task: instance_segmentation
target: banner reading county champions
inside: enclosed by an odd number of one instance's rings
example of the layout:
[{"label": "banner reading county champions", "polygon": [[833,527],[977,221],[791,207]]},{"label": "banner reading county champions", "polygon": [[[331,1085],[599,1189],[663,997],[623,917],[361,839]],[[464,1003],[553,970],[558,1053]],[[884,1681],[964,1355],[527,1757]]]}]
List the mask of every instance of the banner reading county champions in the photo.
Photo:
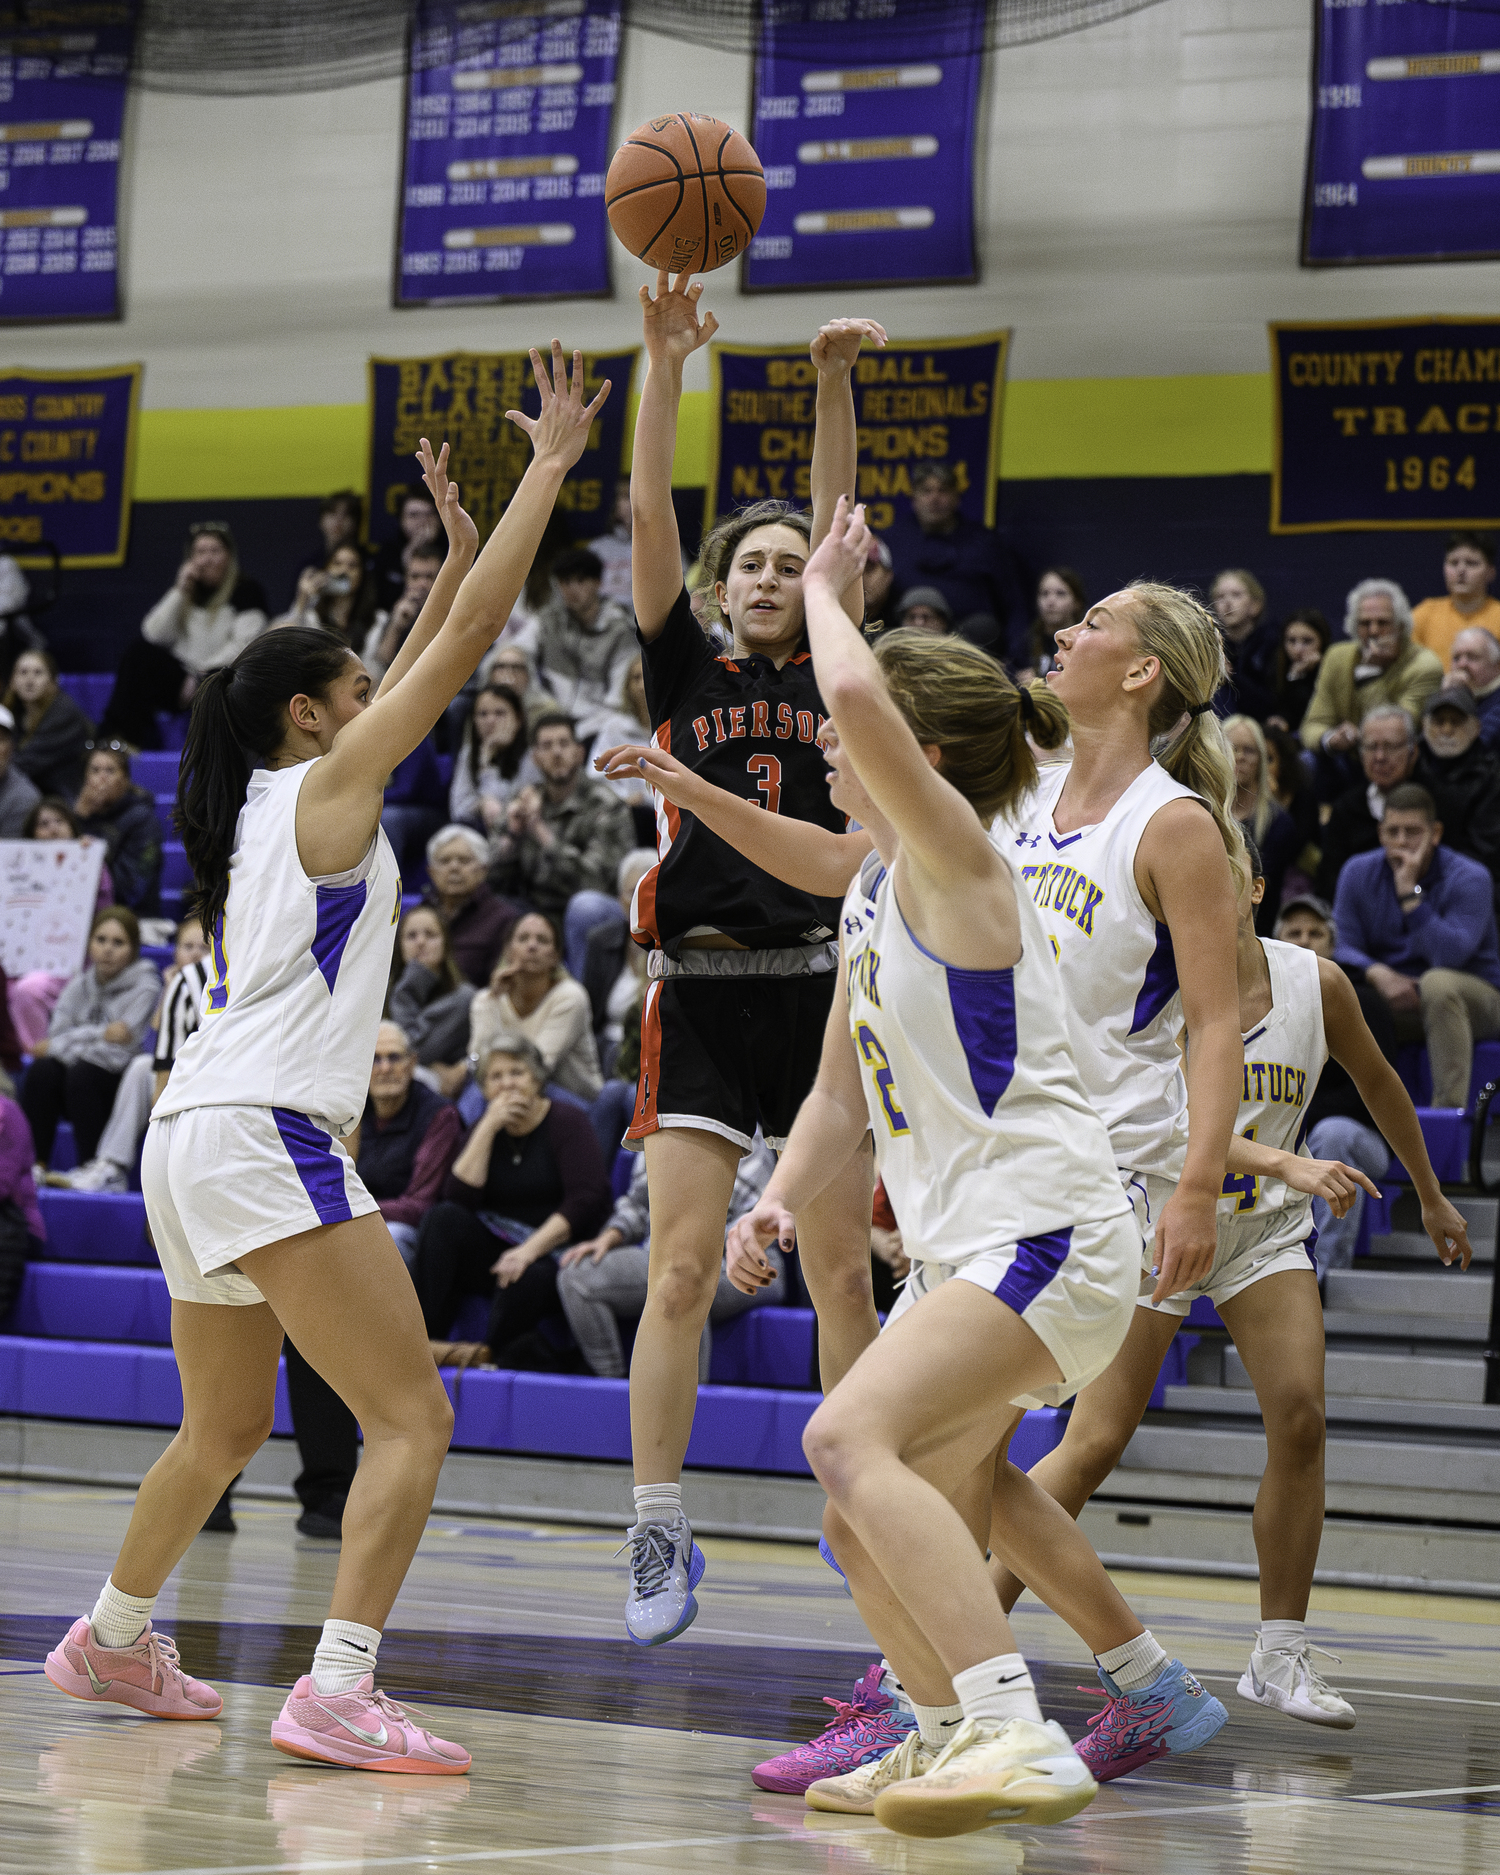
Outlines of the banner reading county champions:
[{"label": "banner reading county champions", "polygon": [[1500,318],[1273,325],[1270,329],[1276,404],[1276,429],[1270,526],[1273,533],[1500,525],[1500,322]]},{"label": "banner reading county champions", "polygon": [[604,193],[621,29],[621,0],[418,0],[412,33],[395,302],[400,305],[520,298],[606,296],[610,290]]},{"label": "banner reading county champions", "polygon": [[1365,264],[1404,260],[1471,259],[1500,255],[1500,6],[1433,4],[1351,6],[1326,0],[1318,6],[1314,101],[1303,230],[1303,261],[1309,265]]},{"label": "banner reading county champions", "polygon": [[[133,0],[78,0],[77,4],[4,9],[0,41],[0,321],[17,322],[118,318],[117,204],[122,132],[135,17]],[[13,26],[16,15],[24,12],[35,25]]]},{"label": "banner reading county champions", "polygon": [[19,371],[0,374],[0,549],[25,563],[36,560],[44,544],[55,546],[64,567],[114,566],[124,561],[128,535],[141,364],[100,371]]},{"label": "banner reading county champions", "polygon": [[986,9],[950,10],[936,23],[930,8],[886,0],[876,20],[850,0],[797,0],[768,9],[755,66],[754,144],[765,168],[767,199],[764,219],[743,264],[747,292],[812,286],[968,281],[976,277],[972,167]]},{"label": "banner reading county champions", "polygon": [[[924,462],[943,462],[955,469],[963,493],[962,512],[974,521],[994,525],[1007,332],[972,337],[918,342],[892,341],[883,351],[864,350],[855,364],[853,389],[857,426],[857,498],[866,504],[868,524],[879,533],[908,511],[912,472]],[[710,355],[712,424],[705,524],[743,504],[767,497],[809,503],[817,375],[806,348],[712,345]]]},{"label": "banner reading county champions", "polygon": [[[397,538],[400,503],[408,490],[422,486],[414,454],[423,435],[438,449],[445,440],[450,444],[450,471],[483,542],[496,525],[533,456],[529,437],[503,414],[514,407],[536,417],[541,407],[529,357],[523,353],[483,354],[456,352],[438,357],[370,360],[370,534],[376,544]],[[557,504],[579,540],[610,531],[614,482],[620,477],[636,348],[612,354],[584,353],[585,397],[591,400],[605,378],[612,382],[611,394],[593,424],[583,454],[562,485]]]}]

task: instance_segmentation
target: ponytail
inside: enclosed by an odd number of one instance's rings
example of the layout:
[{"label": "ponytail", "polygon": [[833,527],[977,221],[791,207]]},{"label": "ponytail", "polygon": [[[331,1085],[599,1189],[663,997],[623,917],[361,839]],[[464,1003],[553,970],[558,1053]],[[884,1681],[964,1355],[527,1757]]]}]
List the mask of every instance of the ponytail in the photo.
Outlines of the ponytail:
[{"label": "ponytail", "polygon": [[289,626],[266,632],[245,648],[231,665],[207,675],[195,693],[179,769],[178,799],[174,819],[197,884],[188,907],[200,920],[206,936],[212,934],[224,912],[237,827],[255,758],[270,758],[287,736],[287,704],[298,694],[322,699],[347,666],[351,653],[343,641],[319,627]]}]

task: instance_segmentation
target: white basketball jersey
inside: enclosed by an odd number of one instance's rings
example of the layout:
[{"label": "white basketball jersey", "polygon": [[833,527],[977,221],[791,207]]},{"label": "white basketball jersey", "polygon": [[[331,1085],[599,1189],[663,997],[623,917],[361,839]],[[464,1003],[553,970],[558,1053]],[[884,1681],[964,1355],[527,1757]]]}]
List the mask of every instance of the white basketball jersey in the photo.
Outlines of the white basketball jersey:
[{"label": "white basketball jersey", "polygon": [[1184,1163],[1187,1135],[1186,1088],[1171,1008],[1178,990],[1176,964],[1169,930],[1152,917],[1137,887],[1133,868],[1139,841],[1152,817],[1171,800],[1202,800],[1154,762],[1139,775],[1100,823],[1063,835],[1056,830],[1052,814],[1071,768],[1067,763],[1043,768],[1037,789],[992,828],[992,841],[1015,865],[1033,901],[1058,963],[1068,1034],[1083,1087],[1109,1132],[1115,1163],[1122,1169],[1177,1179]]},{"label": "white basketball jersey", "polygon": [[[1272,1007],[1265,1019],[1244,1037],[1243,1091],[1235,1130],[1266,1147],[1310,1156],[1304,1143],[1307,1110],[1328,1054],[1324,1029],[1321,985],[1316,954],[1275,940],[1261,940],[1271,976]],[[1220,1253],[1250,1247],[1271,1248],[1282,1234],[1288,1243],[1301,1243],[1311,1234],[1310,1197],[1289,1188],[1283,1180],[1229,1173],[1218,1205]]]},{"label": "white basketball jersey", "polygon": [[309,761],[283,770],[255,770],[236,831],[226,909],[212,932],[209,977],[199,1028],[184,1044],[154,1115],[227,1104],[275,1107],[314,1117],[338,1138],[353,1130],[366,1102],[377,1028],[388,986],[402,883],[387,836],[379,828],[364,861],[350,872],[318,881],[304,873],[297,854],[295,817],[301,786],[315,764]]},{"label": "white basketball jersey", "polygon": [[973,972],[947,965],[920,946],[905,924],[887,871],[872,853],[846,895],[842,919],[848,1010],[881,1171],[909,1257],[954,1265],[982,1252],[1078,1224],[1109,1219],[1128,1210],[1104,1128],[1085,1095],[1070,1053],[1061,1013],[1057,974],[1045,934],[1024,890],[1016,886],[1023,955],[1012,969]]}]

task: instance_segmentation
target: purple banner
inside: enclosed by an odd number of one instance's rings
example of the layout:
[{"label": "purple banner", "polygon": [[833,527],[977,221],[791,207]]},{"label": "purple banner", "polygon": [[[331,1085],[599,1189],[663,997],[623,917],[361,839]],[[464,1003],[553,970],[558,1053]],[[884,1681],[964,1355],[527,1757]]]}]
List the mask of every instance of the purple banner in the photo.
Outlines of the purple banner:
[{"label": "purple banner", "polygon": [[18,371],[0,374],[0,549],[27,564],[43,562],[46,547],[55,547],[65,568],[121,565],[126,551],[132,490],[134,446],[142,365],[94,370]]},{"label": "purple banner", "polygon": [[35,28],[0,28],[0,287],[0,320],[11,323],[116,318],[120,313],[117,282],[117,203],[122,131],[134,25],[131,0],[97,4],[81,3],[30,10],[47,18]]},{"label": "purple banner", "polygon": [[766,172],[767,212],[743,264],[747,292],[815,286],[954,282],[977,278],[972,174],[986,9],[951,10],[935,21],[932,7],[899,0],[784,0],[767,8],[756,61],[754,143]]},{"label": "purple banner", "polygon": [[610,288],[604,196],[621,29],[621,0],[419,0],[413,23],[395,304],[410,305],[608,295]]}]

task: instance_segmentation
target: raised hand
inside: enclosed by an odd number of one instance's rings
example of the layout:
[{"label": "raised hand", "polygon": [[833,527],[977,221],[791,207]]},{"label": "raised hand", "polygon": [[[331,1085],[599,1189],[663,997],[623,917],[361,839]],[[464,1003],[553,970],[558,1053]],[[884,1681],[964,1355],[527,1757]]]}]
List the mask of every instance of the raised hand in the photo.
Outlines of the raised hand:
[{"label": "raised hand", "polygon": [[423,436],[417,455],[424,482],[433,496],[451,548],[472,556],[478,545],[478,530],[472,519],[461,507],[458,486],[448,479],[449,445],[445,440],[435,458],[429,440]]},{"label": "raised hand", "polygon": [[655,298],[647,285],[640,286],[639,296],[644,312],[644,339],[651,362],[680,361],[709,341],[719,328],[716,317],[710,310],[699,320],[697,308],[703,289],[702,281],[691,281],[688,275],[678,275],[674,286],[665,270],[658,273]]},{"label": "raised hand", "polygon": [[696,774],[668,752],[654,745],[632,745],[613,746],[595,757],[594,766],[609,780],[644,780],[674,805],[686,811],[693,811],[705,785]]},{"label": "raised hand", "polygon": [[535,379],[541,398],[541,413],[535,420],[519,410],[509,410],[504,414],[531,438],[536,459],[560,462],[565,469],[577,462],[587,443],[590,426],[606,401],[611,389],[611,380],[605,380],[593,402],[583,404],[584,369],[582,351],[574,350],[570,379],[561,342],[552,340],[550,373],[536,347],[529,352]]},{"label": "raised hand", "polygon": [[837,370],[848,371],[857,359],[862,343],[867,341],[879,348],[887,343],[887,334],[884,328],[873,320],[854,318],[840,318],[822,325],[811,343],[811,358],[820,373]]},{"label": "raised hand", "polygon": [[841,494],[828,533],[808,560],[803,572],[804,592],[810,583],[825,582],[837,596],[862,578],[872,537],[866,523],[863,503],[851,507],[847,496]]}]

